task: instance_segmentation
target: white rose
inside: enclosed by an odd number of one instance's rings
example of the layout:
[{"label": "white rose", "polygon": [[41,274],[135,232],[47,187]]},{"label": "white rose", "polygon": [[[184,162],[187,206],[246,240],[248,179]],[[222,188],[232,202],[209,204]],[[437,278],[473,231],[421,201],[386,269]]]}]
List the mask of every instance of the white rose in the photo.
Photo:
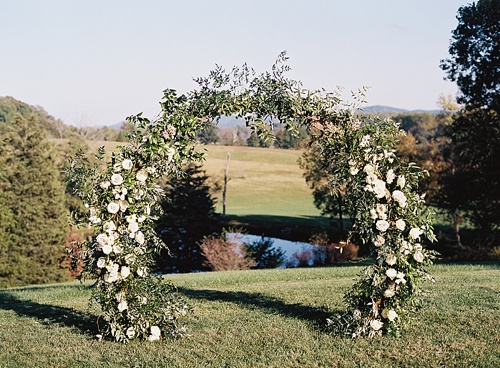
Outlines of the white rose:
[{"label": "white rose", "polygon": [[102,189],[106,189],[110,186],[110,182],[108,181],[104,181],[106,182],[102,182],[101,181],[100,186]]},{"label": "white rose", "polygon": [[372,165],[368,164],[364,167],[364,172],[369,175],[373,175],[375,171],[374,167]]},{"label": "white rose", "polygon": [[147,339],[147,340],[151,342],[151,341],[155,341],[160,339],[160,336],[153,335],[149,335]]},{"label": "white rose", "polygon": [[116,186],[121,185],[123,182],[123,176],[122,178],[121,174],[116,174],[116,173],[111,176],[111,183]]},{"label": "white rose", "polygon": [[372,320],[370,323],[371,328],[376,331],[380,330],[383,326],[383,322],[379,320]]},{"label": "white rose", "polygon": [[135,235],[135,239],[140,245],[144,244],[145,240],[145,238],[144,234],[140,231],[138,231]]},{"label": "white rose", "polygon": [[139,267],[137,270],[137,275],[141,277],[145,277],[147,274],[147,268],[145,267]]},{"label": "white rose", "polygon": [[385,242],[384,236],[383,238],[381,235],[377,235],[377,236],[374,242],[375,246],[378,247],[382,246]]},{"label": "white rose", "polygon": [[126,300],[122,300],[118,305],[118,311],[121,312],[122,312],[128,308],[128,304],[127,304]]},{"label": "white rose", "polygon": [[135,259],[135,255],[131,254],[127,254],[125,257],[125,262],[128,264],[134,263]]},{"label": "white rose", "polygon": [[349,170],[350,174],[352,175],[356,175],[359,171],[359,169],[357,167],[353,166],[351,166]]},{"label": "white rose", "polygon": [[391,289],[386,289],[383,294],[385,298],[390,298],[394,296],[395,295],[395,291]]},{"label": "white rose", "polygon": [[424,260],[424,254],[419,250],[417,250],[414,254],[413,256],[414,260],[420,263],[422,263]]},{"label": "white rose", "polygon": [[396,264],[397,260],[396,256],[395,256],[391,254],[392,255],[388,255],[386,259],[386,263],[391,266],[395,264]]},{"label": "white rose", "polygon": [[378,231],[385,232],[389,227],[389,223],[385,220],[378,220],[376,223],[376,227]]},{"label": "white rose", "polygon": [[110,241],[107,235],[105,234],[98,234],[96,238],[97,243],[102,246],[110,243]]},{"label": "white rose", "polygon": [[122,167],[126,170],[131,170],[133,166],[133,162],[129,159],[125,159],[122,163]]},{"label": "white rose", "polygon": [[152,326],[150,327],[151,335],[159,336],[161,335],[161,331],[159,327],[157,326]]},{"label": "white rose", "polygon": [[422,231],[420,228],[412,228],[409,234],[411,238],[415,240],[419,238],[423,233],[423,229]]},{"label": "white rose", "polygon": [[102,246],[102,252],[107,255],[111,253],[113,249],[111,245],[110,244],[106,244]]},{"label": "white rose", "polygon": [[391,280],[395,278],[397,276],[397,272],[394,268],[390,268],[386,270],[386,276],[390,278]]},{"label": "white rose", "polygon": [[108,283],[112,283],[118,280],[118,274],[114,273],[106,273],[104,276],[104,281]]},{"label": "white rose", "polygon": [[102,257],[100,257],[97,262],[97,267],[100,268],[104,268],[106,261],[106,259]]},{"label": "white rose", "polygon": [[139,170],[136,175],[136,179],[140,182],[144,183],[147,179],[148,175],[147,171],[143,170]]},{"label": "white rose", "polygon": [[397,184],[400,188],[404,188],[406,183],[405,177],[403,175],[399,175],[397,180]]},{"label": "white rose", "polygon": [[126,335],[128,339],[133,339],[131,338],[135,337],[135,331],[133,327],[129,327],[126,331]]},{"label": "white rose", "polygon": [[118,273],[119,265],[111,261],[106,267],[107,271],[111,274],[116,274]]},{"label": "white rose", "polygon": [[393,169],[389,169],[391,170],[388,170],[386,177],[386,181],[389,185],[390,184],[394,181],[395,177],[395,175]]},{"label": "white rose", "polygon": [[406,281],[404,277],[405,277],[405,274],[401,272],[398,272],[398,273],[396,277],[395,283],[398,284],[403,283],[401,284],[406,284]]},{"label": "white rose", "polygon": [[387,317],[390,321],[394,321],[398,316],[397,312],[391,309],[388,313],[388,317]]},{"label": "white rose", "polygon": [[120,209],[120,206],[115,202],[110,202],[107,207],[107,211],[112,214],[116,214]]},{"label": "white rose", "polygon": [[382,317],[387,319],[392,322],[393,321],[397,318],[398,315],[397,312],[391,309],[389,310],[385,308],[384,309],[382,312]]},{"label": "white rose", "polygon": [[404,231],[406,226],[406,224],[404,220],[400,219],[398,219],[395,224],[397,229],[401,231]]},{"label": "white rose", "polygon": [[378,218],[378,215],[376,210],[375,209],[371,209],[370,212],[370,217],[374,220]]},{"label": "white rose", "polygon": [[112,221],[108,221],[104,223],[103,226],[104,231],[108,232],[109,233],[114,231],[115,229],[116,231],[116,226],[114,222]]},{"label": "white rose", "polygon": [[122,266],[120,273],[122,278],[124,279],[128,277],[130,275],[130,271],[129,267],[125,266]]},{"label": "white rose", "polygon": [[374,184],[373,190],[377,198],[381,198],[385,197],[386,193],[386,184],[383,180],[377,179],[376,180]]},{"label": "white rose", "polygon": [[139,230],[139,226],[137,222],[130,222],[128,225],[127,231],[128,229],[129,233],[134,233],[138,231]]},{"label": "white rose", "polygon": [[113,251],[115,254],[119,254],[122,253],[123,250],[121,246],[117,244],[118,245],[113,245]]},{"label": "white rose", "polygon": [[369,184],[374,184],[378,178],[377,177],[375,174],[368,174],[366,178],[366,182]]},{"label": "white rose", "polygon": [[407,200],[403,192],[399,191],[400,190],[395,190],[392,194],[394,200],[398,202],[399,206],[403,208],[406,207],[406,202]]}]

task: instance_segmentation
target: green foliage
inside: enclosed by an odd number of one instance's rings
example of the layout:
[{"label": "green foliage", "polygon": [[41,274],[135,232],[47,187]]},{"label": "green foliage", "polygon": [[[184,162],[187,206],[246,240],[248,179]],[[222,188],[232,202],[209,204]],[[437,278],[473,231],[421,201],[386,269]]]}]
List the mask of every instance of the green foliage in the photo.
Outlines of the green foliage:
[{"label": "green foliage", "polygon": [[302,126],[297,129],[299,130],[294,132],[285,129],[281,129],[275,134],[275,138],[274,145],[276,148],[289,149],[299,149],[305,147],[307,143],[309,137],[307,131],[305,127]]},{"label": "green foliage", "polygon": [[457,17],[459,26],[453,31],[449,51],[451,58],[441,61],[441,67],[447,74],[448,79],[457,83],[460,91],[457,101],[466,105],[466,108],[490,108],[500,112],[500,29],[499,25],[500,19],[500,3],[496,0],[478,0],[480,1],[460,7]]},{"label": "green foliage", "polygon": [[245,248],[247,255],[255,261],[255,265],[251,268],[260,269],[264,269],[275,268],[279,267],[284,263],[285,259],[285,252],[280,248],[273,248],[274,242],[272,239],[262,236],[262,238],[249,244],[245,244]]},{"label": "green foliage", "polygon": [[173,90],[165,90],[162,105],[162,114],[159,120],[152,122],[139,115],[128,118],[137,129],[129,135],[129,144],[112,153],[111,161],[102,165],[105,156],[104,147],[99,150],[94,164],[80,152],[73,160],[70,167],[66,171],[67,179],[74,191],[84,202],[89,209],[88,215],[79,219],[81,223],[93,226],[95,235],[83,245],[82,258],[84,270],[81,277],[90,276],[96,280],[93,296],[99,303],[103,311],[103,317],[106,322],[105,335],[111,336],[117,341],[126,342],[133,338],[157,340],[168,335],[180,335],[184,330],[176,324],[177,318],[186,313],[187,305],[169,286],[162,285],[161,281],[152,275],[154,268],[154,255],[166,246],[156,235],[154,223],[161,211],[160,200],[164,192],[155,182],[164,174],[181,175],[184,163],[201,158],[193,146],[198,120],[185,112],[188,107],[185,96],[177,96]]},{"label": "green foliage", "polygon": [[253,132],[252,132],[246,142],[247,142],[247,146],[251,147],[255,147],[268,148],[272,145],[272,141],[268,140],[264,140],[258,137],[257,133]]},{"label": "green foliage", "polygon": [[169,178],[164,188],[165,196],[161,203],[163,213],[156,223],[156,228],[160,237],[168,247],[168,251],[163,250],[161,256],[157,258],[157,263],[161,270],[168,272],[187,272],[206,269],[205,263],[206,259],[202,254],[198,244],[205,236],[221,232],[220,220],[215,213],[215,200],[210,193],[211,189],[207,181],[208,179],[200,164],[193,163],[186,168],[182,176]]},{"label": "green foliage", "polygon": [[464,104],[463,112],[453,115],[453,122],[446,128],[445,135],[449,139],[447,147],[452,168],[444,177],[445,186],[441,194],[441,201],[456,218],[461,211],[479,227],[480,233],[477,246],[484,250],[498,244],[499,238],[500,203],[498,166],[498,140],[500,136],[499,120],[500,106],[500,2],[490,0],[479,0],[478,2],[461,7],[457,16],[459,23],[453,34],[449,51],[452,58],[442,61],[441,67],[447,74],[448,79],[457,83],[460,91],[457,101]]},{"label": "green foliage", "polygon": [[30,120],[32,119],[37,121],[40,126],[46,133],[49,137],[60,138],[66,138],[74,135],[71,131],[61,120],[53,118],[43,108],[32,106],[17,100],[12,97],[6,96],[8,97],[0,97],[0,125],[3,123],[14,124],[20,116],[25,119]]},{"label": "green foliage", "polygon": [[67,234],[67,212],[64,206],[64,188],[60,181],[58,168],[56,162],[57,154],[52,144],[48,141],[42,128],[34,119],[29,121],[19,115],[14,124],[3,123],[1,128],[0,163],[1,170],[0,205],[0,234],[2,234],[0,280],[1,286],[13,286],[61,281],[67,279],[67,274],[60,266],[65,238]]},{"label": "green foliage", "polygon": [[498,157],[500,157],[500,149],[497,141],[500,136],[500,117],[496,111],[474,110],[457,114],[452,124],[447,131],[450,141],[449,147],[453,168],[443,177],[446,185],[442,192],[442,204],[451,210],[462,210],[480,230],[480,238],[476,239],[478,248],[490,248],[499,243],[500,217],[500,174],[498,168]]},{"label": "green foliage", "polygon": [[344,239],[344,229],[345,231],[343,216],[346,212],[348,203],[345,203],[346,198],[346,188],[345,181],[342,177],[331,174],[335,171],[334,162],[324,159],[321,154],[321,148],[317,145],[311,144],[303,154],[299,161],[300,166],[304,171],[304,177],[307,183],[312,190],[314,201],[316,208],[320,209],[322,214],[331,218],[337,218],[337,229],[338,233],[337,238]]}]

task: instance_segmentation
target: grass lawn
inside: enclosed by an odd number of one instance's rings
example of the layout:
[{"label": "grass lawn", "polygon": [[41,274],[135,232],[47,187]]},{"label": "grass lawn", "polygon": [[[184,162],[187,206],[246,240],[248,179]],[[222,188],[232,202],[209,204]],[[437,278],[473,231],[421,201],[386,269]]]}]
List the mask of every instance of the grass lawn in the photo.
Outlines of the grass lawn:
[{"label": "grass lawn", "polygon": [[423,307],[405,329],[400,338],[386,337],[352,340],[331,335],[323,330],[325,318],[343,309],[342,296],[362,267],[350,265],[327,268],[263,270],[183,274],[168,277],[189,300],[195,313],[184,318],[183,323],[189,328],[190,336],[186,338],[146,343],[134,341],[127,345],[94,339],[96,315],[87,308],[89,293],[88,284],[74,283],[0,290],[0,367],[338,367],[500,367],[500,263],[492,264],[435,265],[430,270],[437,282],[428,284]]}]

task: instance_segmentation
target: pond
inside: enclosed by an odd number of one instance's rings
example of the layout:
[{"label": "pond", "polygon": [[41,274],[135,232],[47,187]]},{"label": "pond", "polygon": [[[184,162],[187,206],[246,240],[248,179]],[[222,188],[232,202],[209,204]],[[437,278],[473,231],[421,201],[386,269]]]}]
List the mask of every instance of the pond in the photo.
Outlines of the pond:
[{"label": "pond", "polygon": [[[294,254],[297,253],[306,252],[311,250],[312,246],[310,243],[304,242],[299,242],[291,241],[283,239],[270,237],[265,237],[273,242],[273,248],[281,248],[285,253],[285,261],[280,268],[291,267],[296,266],[296,261],[294,258]],[[237,236],[240,238],[243,243],[248,244],[258,241],[262,238],[262,236],[250,234],[244,234],[228,233],[227,236],[231,238]]]}]

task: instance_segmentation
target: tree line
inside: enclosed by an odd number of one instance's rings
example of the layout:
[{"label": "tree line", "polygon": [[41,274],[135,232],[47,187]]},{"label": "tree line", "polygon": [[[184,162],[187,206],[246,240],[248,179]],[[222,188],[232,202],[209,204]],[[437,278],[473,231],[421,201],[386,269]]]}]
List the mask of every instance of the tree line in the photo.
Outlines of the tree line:
[{"label": "tree line", "polygon": [[[441,61],[441,67],[449,80],[456,82],[459,88],[456,104],[451,97],[440,96],[441,114],[413,113],[397,114],[391,117],[400,123],[406,134],[400,137],[398,154],[429,172],[421,185],[428,204],[445,211],[453,225],[453,240],[464,255],[483,257],[499,245],[500,205],[499,141],[500,135],[500,30],[500,3],[490,0],[483,0],[460,8],[457,17],[459,24],[452,34],[449,51],[450,57]],[[85,140],[124,140],[133,127],[123,124],[119,130],[105,128],[76,128],[52,117],[40,107],[34,107],[10,97],[0,97],[0,287],[60,281],[68,278],[67,266],[71,258],[63,253],[63,244],[73,247],[71,241],[87,235],[69,228],[67,219],[72,212],[85,211],[82,204],[71,193],[71,188],[62,182],[60,172],[78,150],[89,151]],[[186,176],[163,185],[170,199],[163,204],[165,214],[159,221],[159,233],[171,247],[171,254],[159,258],[159,267],[180,272],[211,268],[198,244],[215,233],[222,234],[222,223],[215,212],[211,190],[200,166],[188,167]],[[260,136],[246,127],[236,127],[220,132],[215,124],[209,124],[207,128],[198,132],[199,143],[242,144],[257,147],[300,148],[306,150],[301,160],[306,179],[313,191],[315,204],[327,215],[338,218],[337,234],[340,239],[344,230],[342,182],[335,182],[327,162],[318,162],[315,152],[307,149],[309,136],[305,129],[294,132],[279,128],[268,132],[275,138],[269,141],[269,135]],[[460,226],[468,221],[475,229],[463,234]],[[328,188],[333,182],[338,189],[333,196]],[[249,254],[257,251],[247,246]],[[190,212],[189,207],[203,210]]]}]

